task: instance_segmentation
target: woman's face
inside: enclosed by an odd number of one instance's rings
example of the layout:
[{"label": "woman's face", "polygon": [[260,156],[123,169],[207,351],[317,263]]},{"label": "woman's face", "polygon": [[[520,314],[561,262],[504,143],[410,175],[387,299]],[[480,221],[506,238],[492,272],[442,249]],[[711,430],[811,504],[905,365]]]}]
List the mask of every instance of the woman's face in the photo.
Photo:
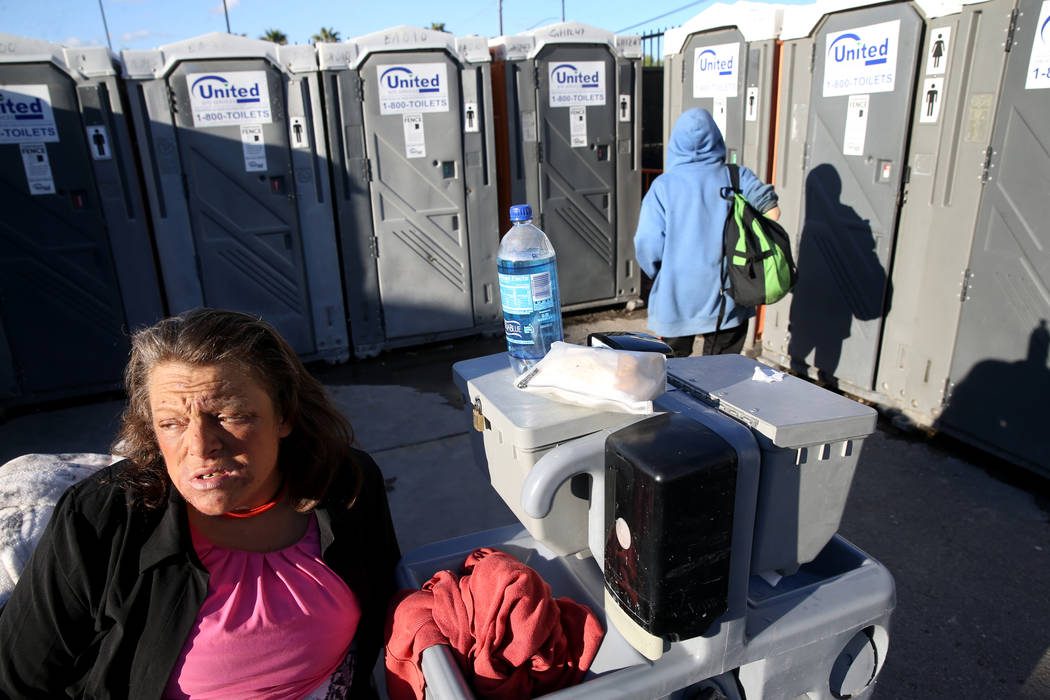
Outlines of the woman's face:
[{"label": "woman's face", "polygon": [[290,433],[290,428],[276,412],[273,402],[266,390],[243,368],[234,364],[194,366],[177,362],[166,362],[155,367],[150,375],[149,392],[153,428],[171,481],[190,506],[205,515],[213,516],[257,506],[270,500],[280,486],[282,478],[277,468],[279,440]]}]

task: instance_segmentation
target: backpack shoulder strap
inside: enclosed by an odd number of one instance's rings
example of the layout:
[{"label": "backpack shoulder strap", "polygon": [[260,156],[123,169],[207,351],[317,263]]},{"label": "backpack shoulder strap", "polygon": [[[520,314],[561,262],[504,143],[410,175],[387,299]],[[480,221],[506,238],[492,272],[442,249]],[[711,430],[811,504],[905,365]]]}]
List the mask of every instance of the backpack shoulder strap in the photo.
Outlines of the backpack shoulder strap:
[{"label": "backpack shoulder strap", "polygon": [[736,193],[741,193],[739,178],[739,166],[733,162],[727,165],[730,176],[732,190]]}]

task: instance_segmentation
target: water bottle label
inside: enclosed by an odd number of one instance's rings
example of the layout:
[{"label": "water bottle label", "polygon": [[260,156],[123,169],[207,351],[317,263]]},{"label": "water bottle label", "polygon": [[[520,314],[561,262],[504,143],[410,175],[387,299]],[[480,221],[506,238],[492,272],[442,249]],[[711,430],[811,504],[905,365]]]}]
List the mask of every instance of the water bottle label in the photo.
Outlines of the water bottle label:
[{"label": "water bottle label", "polygon": [[508,313],[517,314],[528,314],[536,310],[546,310],[553,306],[551,275],[548,270],[534,274],[523,274],[517,275],[500,273],[498,276],[503,310]]},{"label": "water bottle label", "polygon": [[550,348],[551,343],[562,338],[559,296],[554,258],[516,261],[498,259],[498,274],[508,351],[512,359],[512,365],[519,373],[529,364],[540,360]]},{"label": "water bottle label", "polygon": [[532,313],[533,308],[532,285],[532,275],[520,275],[498,274],[503,311],[507,313],[520,314]]},{"label": "water bottle label", "polygon": [[511,346],[532,346],[534,343],[534,331],[532,325],[528,323],[529,317],[520,318],[510,315],[505,315],[504,321],[506,338],[508,342]]},{"label": "water bottle label", "polygon": [[547,308],[552,305],[551,284],[551,276],[549,270],[544,272],[532,275],[532,294],[534,303],[537,308]]}]

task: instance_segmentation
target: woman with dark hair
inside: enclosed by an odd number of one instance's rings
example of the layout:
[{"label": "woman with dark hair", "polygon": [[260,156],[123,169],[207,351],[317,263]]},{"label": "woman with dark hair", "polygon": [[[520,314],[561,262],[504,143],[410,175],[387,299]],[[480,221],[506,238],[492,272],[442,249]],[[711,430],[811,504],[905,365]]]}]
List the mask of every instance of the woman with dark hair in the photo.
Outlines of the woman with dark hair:
[{"label": "woman with dark hair", "polygon": [[375,698],[371,672],[381,646],[383,621],[395,587],[393,571],[400,556],[379,469],[367,454],[351,446],[351,428],[284,339],[268,323],[241,313],[200,308],[134,333],[125,379],[128,402],[113,453],[127,458],[66,490],[0,618],[0,694],[8,697],[175,698]]}]

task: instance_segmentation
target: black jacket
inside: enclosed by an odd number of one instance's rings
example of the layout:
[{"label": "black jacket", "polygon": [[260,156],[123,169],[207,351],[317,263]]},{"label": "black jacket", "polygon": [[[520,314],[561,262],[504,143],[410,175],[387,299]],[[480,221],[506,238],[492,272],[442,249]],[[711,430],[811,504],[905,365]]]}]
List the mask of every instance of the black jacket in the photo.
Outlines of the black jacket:
[{"label": "black jacket", "polygon": [[[0,619],[0,696],[15,698],[160,698],[207,593],[208,574],[194,552],[183,499],[173,487],[165,507],[151,510],[131,506],[125,490],[113,483],[112,475],[127,462],[120,462],[69,488],[61,498]],[[395,589],[394,569],[400,557],[380,471],[366,452],[354,451],[365,478],[357,503],[347,510],[348,489],[338,481],[316,510],[323,561],[356,593],[362,613],[355,639],[357,651],[352,698],[373,697],[370,674],[380,649],[386,610]]]}]

